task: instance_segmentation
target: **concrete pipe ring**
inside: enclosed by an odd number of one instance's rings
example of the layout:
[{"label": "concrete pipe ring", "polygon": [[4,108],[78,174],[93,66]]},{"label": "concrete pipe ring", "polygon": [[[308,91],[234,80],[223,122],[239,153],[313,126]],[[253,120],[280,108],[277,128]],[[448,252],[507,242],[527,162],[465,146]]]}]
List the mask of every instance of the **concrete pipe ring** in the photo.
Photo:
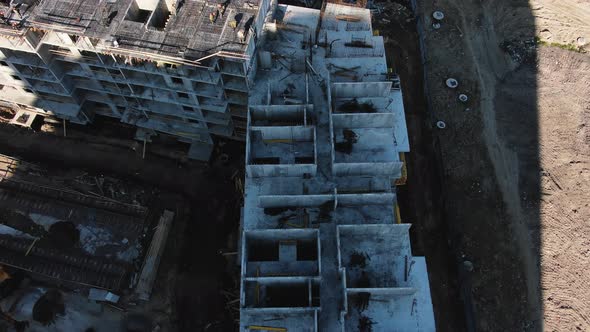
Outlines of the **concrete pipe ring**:
[{"label": "concrete pipe ring", "polygon": [[458,81],[456,79],[452,78],[448,78],[446,81],[446,84],[448,88],[454,89],[458,87]]},{"label": "concrete pipe ring", "polygon": [[441,11],[434,11],[432,15],[432,16],[435,20],[439,20],[439,21],[443,19],[444,19],[444,13]]}]

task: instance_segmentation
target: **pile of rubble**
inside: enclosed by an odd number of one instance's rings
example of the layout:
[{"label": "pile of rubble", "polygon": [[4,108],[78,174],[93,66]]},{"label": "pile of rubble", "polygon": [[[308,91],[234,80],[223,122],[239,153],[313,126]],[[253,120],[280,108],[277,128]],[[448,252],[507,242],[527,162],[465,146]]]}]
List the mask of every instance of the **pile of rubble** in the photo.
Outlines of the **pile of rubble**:
[{"label": "pile of rubble", "polygon": [[525,40],[504,40],[499,46],[503,51],[509,55],[515,63],[520,64],[527,64],[536,62],[537,42],[535,39],[527,39]]}]

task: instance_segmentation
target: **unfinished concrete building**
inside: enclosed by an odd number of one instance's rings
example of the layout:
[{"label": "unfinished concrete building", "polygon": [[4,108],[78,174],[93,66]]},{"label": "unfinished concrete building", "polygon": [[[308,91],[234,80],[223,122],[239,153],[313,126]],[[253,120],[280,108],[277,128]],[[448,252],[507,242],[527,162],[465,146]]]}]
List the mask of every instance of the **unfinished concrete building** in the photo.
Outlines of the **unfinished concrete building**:
[{"label": "unfinished concrete building", "polygon": [[403,175],[402,153],[410,151],[399,80],[388,71],[382,37],[373,35],[369,10],[329,2],[320,10],[281,5],[274,7],[261,33],[255,86],[251,89],[246,147],[246,176],[241,245],[241,331],[434,331],[435,327],[425,259],[411,255],[408,224],[401,224],[396,209],[395,181]]},{"label": "unfinished concrete building", "polygon": [[136,139],[149,142],[154,135],[167,135],[190,144],[189,158],[208,160],[212,145],[211,135],[243,139],[245,132],[249,88],[255,71],[255,52],[257,40],[270,5],[270,0],[228,0],[224,2],[192,0],[6,0],[0,2],[0,98],[19,111],[18,118],[25,114],[24,123],[39,115],[52,115],[71,122],[83,124],[91,123],[98,116],[112,117],[137,127]]}]

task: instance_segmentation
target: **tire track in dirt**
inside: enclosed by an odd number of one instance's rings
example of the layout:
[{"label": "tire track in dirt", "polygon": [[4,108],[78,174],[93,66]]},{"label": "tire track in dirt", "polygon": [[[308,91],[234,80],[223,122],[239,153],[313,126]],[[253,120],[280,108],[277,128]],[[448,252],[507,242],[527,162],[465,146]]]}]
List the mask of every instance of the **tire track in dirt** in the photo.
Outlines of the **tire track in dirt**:
[{"label": "tire track in dirt", "polygon": [[[587,304],[590,303],[590,277],[587,272],[590,267],[590,229],[588,225],[590,194],[587,190],[590,186],[590,147],[588,146],[587,135],[589,125],[590,101],[587,97],[590,93],[589,81],[590,57],[586,55],[552,48],[541,48],[539,59],[539,95],[541,162],[543,177],[550,179],[542,182],[543,199],[540,204],[542,228],[541,267],[541,274],[544,302],[544,318],[546,330],[590,330],[590,309]],[[551,179],[559,183],[558,188]]]}]

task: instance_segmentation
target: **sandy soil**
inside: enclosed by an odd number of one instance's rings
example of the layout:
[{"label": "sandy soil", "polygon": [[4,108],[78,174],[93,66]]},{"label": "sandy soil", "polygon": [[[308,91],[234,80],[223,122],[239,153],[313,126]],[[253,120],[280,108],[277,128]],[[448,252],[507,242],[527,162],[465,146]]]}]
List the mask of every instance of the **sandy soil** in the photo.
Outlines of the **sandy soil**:
[{"label": "sandy soil", "polygon": [[590,56],[552,49],[543,49],[540,53],[540,60],[538,78],[539,83],[540,137],[541,189],[542,196],[540,200],[541,238],[541,285],[542,289],[545,327],[546,331],[567,330],[590,330],[590,276],[587,270],[590,265],[590,228],[588,224],[590,196],[590,91]]},{"label": "sandy soil", "polygon": [[[585,223],[590,213],[587,205],[590,161],[588,126],[590,107],[590,59],[588,55],[551,47],[536,47],[525,43],[536,37],[563,44],[587,42],[590,2],[583,0],[549,1],[459,1],[420,1],[427,32],[428,80],[434,120],[445,120],[448,128],[436,132],[435,143],[440,145],[445,216],[451,233],[451,246],[462,259],[473,263],[474,269],[463,281],[469,328],[485,331],[560,330],[590,330],[587,288],[590,277],[584,272],[590,263],[587,246],[590,242],[590,228]],[[441,9],[446,15],[439,30],[432,29],[431,12]],[[457,78],[460,86],[455,90],[447,89],[443,81],[449,77]],[[514,52],[508,52],[500,46],[507,41],[518,46]],[[457,100],[459,92],[467,94],[471,99],[465,105]]]},{"label": "sandy soil", "polygon": [[564,44],[569,44],[581,46],[590,44],[590,26],[588,19],[590,16],[590,0],[531,0],[531,8],[535,17],[537,34],[542,40]]}]

